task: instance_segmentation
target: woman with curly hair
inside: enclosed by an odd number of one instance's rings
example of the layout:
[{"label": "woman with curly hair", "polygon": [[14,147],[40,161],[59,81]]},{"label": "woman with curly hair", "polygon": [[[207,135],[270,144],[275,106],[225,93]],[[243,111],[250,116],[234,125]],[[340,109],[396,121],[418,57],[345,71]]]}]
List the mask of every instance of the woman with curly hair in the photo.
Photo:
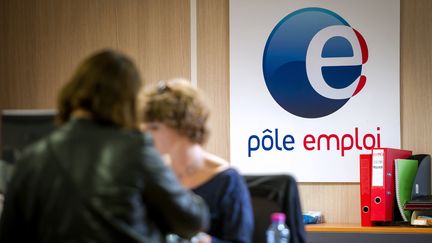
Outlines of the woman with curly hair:
[{"label": "woman with curly hair", "polygon": [[253,230],[253,215],[249,193],[244,181],[237,171],[229,166],[228,162],[221,158],[206,151],[203,146],[207,139],[209,134],[207,123],[209,111],[199,91],[186,80],[173,80],[166,82],[160,82],[156,89],[148,93],[145,99],[142,115],[145,122],[145,129],[150,132],[154,140],[156,148],[163,154],[168,154],[169,162],[175,174],[183,185],[202,197],[208,204],[211,216],[210,228],[201,239],[201,242],[242,242],[247,243],[251,242]]}]

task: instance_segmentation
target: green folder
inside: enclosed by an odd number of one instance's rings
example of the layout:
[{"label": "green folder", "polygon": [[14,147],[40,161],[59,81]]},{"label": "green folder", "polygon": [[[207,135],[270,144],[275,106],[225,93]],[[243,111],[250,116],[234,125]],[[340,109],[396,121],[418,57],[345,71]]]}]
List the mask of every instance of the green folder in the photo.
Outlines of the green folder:
[{"label": "green folder", "polygon": [[407,201],[411,200],[411,195],[413,183],[417,172],[418,166],[418,161],[410,159],[395,159],[395,187],[397,204],[400,213],[404,221],[409,221],[411,218],[411,210],[403,210],[404,206]]}]

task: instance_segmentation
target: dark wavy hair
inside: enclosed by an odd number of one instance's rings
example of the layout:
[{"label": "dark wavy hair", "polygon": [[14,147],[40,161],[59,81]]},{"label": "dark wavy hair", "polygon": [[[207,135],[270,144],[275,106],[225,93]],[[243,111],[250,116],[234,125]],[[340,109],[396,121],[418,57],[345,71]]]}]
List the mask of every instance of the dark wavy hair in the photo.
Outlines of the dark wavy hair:
[{"label": "dark wavy hair", "polygon": [[144,98],[144,106],[141,114],[144,122],[160,122],[173,129],[185,136],[191,141],[202,145],[207,141],[209,134],[209,130],[207,125],[207,121],[209,116],[209,109],[199,90],[186,80],[178,80],[164,81],[159,82],[158,87],[150,92],[148,92]]},{"label": "dark wavy hair", "polygon": [[134,63],[126,56],[116,51],[110,50],[104,50],[87,58],[80,64],[69,82],[64,85],[58,97],[58,108],[57,123],[61,125],[70,120],[72,112],[78,109],[84,110],[90,113],[91,119],[99,123],[112,124],[124,127],[133,128],[137,127],[136,104],[136,98],[141,86],[141,79],[138,71]]}]

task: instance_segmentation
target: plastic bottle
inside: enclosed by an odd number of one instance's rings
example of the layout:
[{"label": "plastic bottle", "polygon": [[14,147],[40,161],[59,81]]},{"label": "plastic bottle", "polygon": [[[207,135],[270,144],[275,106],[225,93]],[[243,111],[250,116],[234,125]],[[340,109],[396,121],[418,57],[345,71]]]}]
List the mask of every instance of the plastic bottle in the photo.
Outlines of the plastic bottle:
[{"label": "plastic bottle", "polygon": [[289,241],[290,236],[290,232],[286,224],[285,223],[285,218],[286,218],[284,213],[273,213],[271,216],[271,222],[272,222],[268,229],[267,228],[266,235],[267,243],[288,243]]}]

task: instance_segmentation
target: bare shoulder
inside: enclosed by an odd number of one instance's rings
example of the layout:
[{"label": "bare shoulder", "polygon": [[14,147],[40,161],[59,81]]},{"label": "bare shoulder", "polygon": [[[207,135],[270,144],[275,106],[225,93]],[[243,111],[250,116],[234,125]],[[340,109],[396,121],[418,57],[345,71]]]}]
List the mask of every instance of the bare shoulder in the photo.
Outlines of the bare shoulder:
[{"label": "bare shoulder", "polygon": [[218,156],[207,152],[205,155],[206,167],[213,171],[215,172],[213,173],[218,173],[225,170],[229,168],[229,162],[222,158]]}]

